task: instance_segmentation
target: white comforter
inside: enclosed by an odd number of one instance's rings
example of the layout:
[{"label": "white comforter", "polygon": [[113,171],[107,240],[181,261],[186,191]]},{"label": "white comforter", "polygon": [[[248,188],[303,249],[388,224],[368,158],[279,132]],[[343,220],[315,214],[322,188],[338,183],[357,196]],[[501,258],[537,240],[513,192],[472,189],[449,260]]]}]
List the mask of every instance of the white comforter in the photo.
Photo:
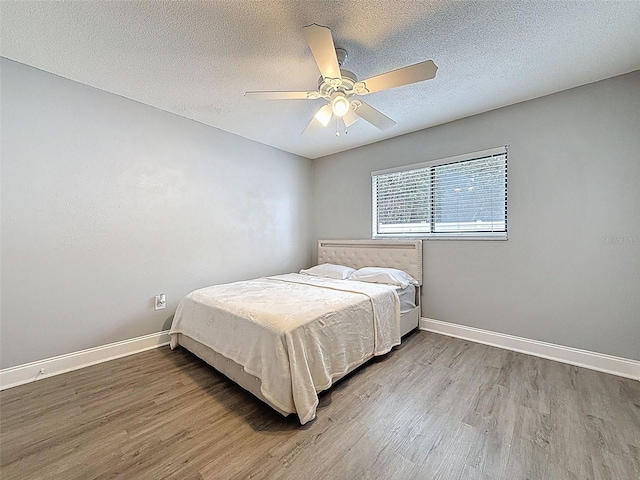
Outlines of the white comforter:
[{"label": "white comforter", "polygon": [[288,274],[214,286],[192,292],[181,301],[177,309],[171,329],[171,348],[177,347],[177,333],[186,335],[243,366],[245,371],[261,379],[261,392],[268,401],[285,412],[297,413],[302,425],[314,418],[318,400],[317,393],[328,388],[333,380],[375,355],[382,355],[400,343],[400,307],[398,297],[393,287],[359,282],[335,280],[298,274]]}]

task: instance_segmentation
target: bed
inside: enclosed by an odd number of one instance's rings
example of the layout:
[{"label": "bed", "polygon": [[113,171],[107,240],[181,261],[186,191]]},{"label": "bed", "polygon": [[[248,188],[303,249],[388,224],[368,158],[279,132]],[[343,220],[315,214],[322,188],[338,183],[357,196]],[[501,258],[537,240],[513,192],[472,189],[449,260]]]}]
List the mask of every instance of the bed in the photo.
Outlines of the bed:
[{"label": "bed", "polygon": [[415,285],[394,286],[337,278],[298,274],[287,274],[209,287],[192,292],[179,303],[170,332],[172,349],[180,345],[200,358],[283,415],[297,414],[302,425],[315,418],[319,392],[327,389],[335,382],[375,356],[384,355],[401,342],[401,337],[417,327],[420,315],[420,289],[422,281],[421,241],[337,240],[319,240],[318,245],[318,265],[333,264],[359,269],[366,267],[386,267],[401,270],[415,279]]}]

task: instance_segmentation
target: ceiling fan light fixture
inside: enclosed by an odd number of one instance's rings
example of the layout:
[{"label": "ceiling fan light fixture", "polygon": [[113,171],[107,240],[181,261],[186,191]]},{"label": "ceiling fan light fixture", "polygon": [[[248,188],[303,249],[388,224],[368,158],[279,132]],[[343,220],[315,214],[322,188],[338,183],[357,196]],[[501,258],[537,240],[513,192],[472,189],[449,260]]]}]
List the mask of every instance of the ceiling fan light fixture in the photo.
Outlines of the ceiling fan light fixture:
[{"label": "ceiling fan light fixture", "polygon": [[332,96],[331,105],[332,113],[339,117],[342,117],[348,113],[350,109],[350,103],[346,96],[341,93],[336,93]]},{"label": "ceiling fan light fixture", "polygon": [[331,119],[332,115],[332,110],[329,104],[326,104],[318,110],[314,116],[316,120],[326,127]]}]

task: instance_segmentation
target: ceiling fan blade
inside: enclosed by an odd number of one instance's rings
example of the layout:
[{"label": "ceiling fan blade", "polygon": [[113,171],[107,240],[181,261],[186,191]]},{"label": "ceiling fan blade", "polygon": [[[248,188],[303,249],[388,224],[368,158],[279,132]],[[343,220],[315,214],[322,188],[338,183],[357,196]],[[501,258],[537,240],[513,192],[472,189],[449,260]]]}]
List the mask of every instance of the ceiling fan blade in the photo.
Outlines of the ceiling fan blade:
[{"label": "ceiling fan blade", "polygon": [[[362,95],[422,81],[434,78],[438,68],[432,60],[423,62],[378,75],[357,83],[355,87],[357,94]],[[363,85],[365,89],[357,88]]]},{"label": "ceiling fan blade", "polygon": [[301,135],[309,134],[314,132],[323,128],[323,125],[314,117],[313,116],[311,120],[309,123],[301,133]]},{"label": "ceiling fan blade", "polygon": [[386,130],[394,126],[396,122],[388,117],[369,105],[363,102],[358,102],[359,104],[354,113],[376,127],[381,130]]},{"label": "ceiling fan blade", "polygon": [[349,127],[356,122],[359,118],[357,114],[355,113],[353,109],[349,109],[349,111],[342,117],[347,128],[348,127]]},{"label": "ceiling fan blade", "polygon": [[335,46],[330,29],[316,24],[314,24],[302,28],[306,40],[311,50],[318,67],[324,79],[342,79],[338,60],[336,55]]},{"label": "ceiling fan blade", "polygon": [[250,97],[262,100],[294,99],[315,99],[320,98],[319,92],[313,91],[299,91],[295,92],[291,91],[245,91],[245,97]]}]

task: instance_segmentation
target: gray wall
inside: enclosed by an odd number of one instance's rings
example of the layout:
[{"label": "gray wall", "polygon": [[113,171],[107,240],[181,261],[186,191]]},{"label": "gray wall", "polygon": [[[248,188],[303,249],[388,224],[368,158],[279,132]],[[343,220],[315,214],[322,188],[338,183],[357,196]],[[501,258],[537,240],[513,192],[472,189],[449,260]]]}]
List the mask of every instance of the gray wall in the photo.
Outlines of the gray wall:
[{"label": "gray wall", "polygon": [[508,187],[509,241],[428,240],[424,242],[424,277],[423,316],[430,318],[618,356],[640,360],[640,72],[635,72],[327,157],[313,161],[316,238],[371,238],[371,200],[370,171],[430,160],[509,144]]},{"label": "gray wall", "polygon": [[[185,293],[205,285],[294,270],[311,263],[310,248],[317,238],[367,238],[371,236],[370,171],[509,144],[509,241],[425,241],[425,286],[422,316],[640,360],[640,103],[640,71],[324,158],[310,161],[2,58],[1,63],[1,268],[0,367],[8,367],[166,329],[178,301]],[[152,296],[167,293],[167,310],[153,311]]]},{"label": "gray wall", "polygon": [[[311,263],[312,168],[309,160],[92,88],[2,58],[1,69],[1,212],[1,368],[7,367],[168,329],[170,317],[182,296],[195,288],[222,282],[296,270]],[[152,307],[152,296],[167,293],[167,309],[155,312]]]}]

